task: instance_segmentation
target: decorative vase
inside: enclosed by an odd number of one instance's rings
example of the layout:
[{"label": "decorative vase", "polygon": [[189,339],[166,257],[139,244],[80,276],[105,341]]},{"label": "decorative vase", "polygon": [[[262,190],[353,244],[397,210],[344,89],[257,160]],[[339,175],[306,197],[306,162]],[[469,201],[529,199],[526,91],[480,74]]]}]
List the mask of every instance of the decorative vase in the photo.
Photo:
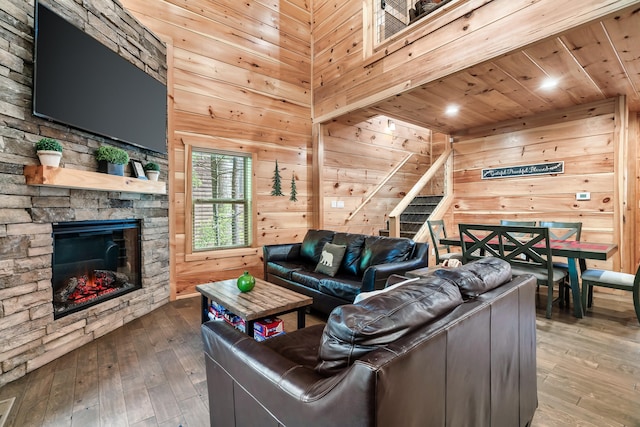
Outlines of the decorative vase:
[{"label": "decorative vase", "polygon": [[51,150],[39,150],[37,152],[41,165],[48,166],[59,167],[60,161],[62,156],[62,152]]},{"label": "decorative vase", "polygon": [[248,292],[252,290],[254,288],[255,284],[255,278],[251,275],[250,275],[248,271],[245,271],[243,275],[240,276],[237,280],[237,286],[241,292]]},{"label": "decorative vase", "polygon": [[149,170],[145,172],[147,177],[150,181],[158,181],[159,176],[160,172],[159,171]]}]

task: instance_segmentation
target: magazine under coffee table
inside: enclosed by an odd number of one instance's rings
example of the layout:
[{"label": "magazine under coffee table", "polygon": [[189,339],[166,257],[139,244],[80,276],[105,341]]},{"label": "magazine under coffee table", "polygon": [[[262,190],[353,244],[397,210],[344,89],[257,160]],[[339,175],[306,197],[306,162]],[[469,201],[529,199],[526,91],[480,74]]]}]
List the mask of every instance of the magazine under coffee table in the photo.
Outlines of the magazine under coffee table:
[{"label": "magazine under coffee table", "polygon": [[255,286],[250,292],[241,293],[237,286],[237,280],[233,279],[197,285],[196,290],[202,294],[202,323],[208,320],[207,315],[210,301],[216,302],[246,321],[246,333],[253,337],[254,327],[254,322],[267,317],[285,314],[290,312],[297,311],[298,330],[305,327],[305,315],[306,307],[311,305],[313,301],[310,297],[257,278]]}]

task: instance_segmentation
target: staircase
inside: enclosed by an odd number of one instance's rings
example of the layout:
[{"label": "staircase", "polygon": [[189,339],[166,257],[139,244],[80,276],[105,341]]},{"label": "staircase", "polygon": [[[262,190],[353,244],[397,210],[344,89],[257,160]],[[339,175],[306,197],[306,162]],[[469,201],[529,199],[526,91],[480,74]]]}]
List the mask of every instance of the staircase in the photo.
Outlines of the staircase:
[{"label": "staircase", "polygon": [[[418,196],[411,202],[400,216],[400,236],[402,237],[413,238],[417,232],[427,220],[435,208],[444,196],[433,196]],[[389,236],[388,223],[387,228],[379,230],[379,234],[382,236]]]}]

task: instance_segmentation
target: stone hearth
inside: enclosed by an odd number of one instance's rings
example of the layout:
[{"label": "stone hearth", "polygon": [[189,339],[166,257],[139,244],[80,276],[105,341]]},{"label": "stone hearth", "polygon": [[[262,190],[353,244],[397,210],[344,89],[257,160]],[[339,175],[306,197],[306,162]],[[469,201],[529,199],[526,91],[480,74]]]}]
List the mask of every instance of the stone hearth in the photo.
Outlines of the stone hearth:
[{"label": "stone hearth", "polygon": [[[88,171],[99,170],[93,154],[97,147],[106,143],[124,148],[134,160],[159,162],[164,172],[159,179],[165,180],[168,160],[165,156],[50,122],[33,116],[31,108],[33,65],[34,0],[6,0],[7,5],[0,8],[2,41],[0,45],[0,80],[4,89],[0,97],[0,387],[166,303],[169,298],[169,268],[168,199],[166,195],[141,192],[82,190],[59,187],[40,187],[25,184],[24,165],[38,165],[34,143],[44,136],[58,139],[64,147],[62,167]],[[71,221],[108,220],[113,219],[139,219],[141,224],[141,288],[54,321],[52,280],[53,223]],[[99,0],[62,2],[46,0],[45,4],[159,80],[166,82],[166,48],[157,38],[140,24],[114,0]]]}]

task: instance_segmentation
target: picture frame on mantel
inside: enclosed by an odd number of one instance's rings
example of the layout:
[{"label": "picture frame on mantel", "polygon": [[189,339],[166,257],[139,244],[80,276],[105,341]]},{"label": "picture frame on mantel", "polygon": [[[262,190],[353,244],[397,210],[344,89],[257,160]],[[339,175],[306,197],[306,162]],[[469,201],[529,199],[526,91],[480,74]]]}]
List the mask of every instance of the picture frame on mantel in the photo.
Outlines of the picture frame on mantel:
[{"label": "picture frame on mantel", "polygon": [[131,167],[134,177],[139,178],[137,179],[147,180],[147,179],[143,166],[141,162],[133,159],[130,160]]}]

